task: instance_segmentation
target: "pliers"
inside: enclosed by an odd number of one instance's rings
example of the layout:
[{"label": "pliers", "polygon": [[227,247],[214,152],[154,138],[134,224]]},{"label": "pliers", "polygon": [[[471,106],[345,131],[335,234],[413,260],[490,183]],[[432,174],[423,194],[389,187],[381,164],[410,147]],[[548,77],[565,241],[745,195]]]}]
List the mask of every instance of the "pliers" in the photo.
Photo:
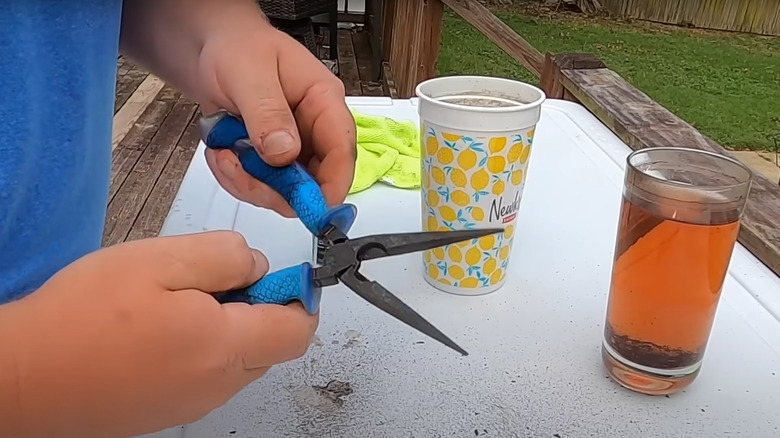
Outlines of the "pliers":
[{"label": "pliers", "polygon": [[318,268],[306,262],[265,275],[262,279],[246,288],[217,293],[213,296],[221,303],[232,302],[286,304],[299,300],[308,313],[315,314],[319,309],[322,287],[332,286],[341,282],[370,303],[401,321],[464,355],[468,353],[380,284],[365,277],[358,271],[362,261],[426,250],[502,232],[503,228],[371,235],[349,240],[346,234],[356,219],[357,209],[351,203],[328,208],[318,184],[300,163],[279,167],[270,166],[261,159],[248,139],[247,129],[241,120],[225,111],[199,119],[202,138],[207,147],[213,149],[232,149],[237,155],[245,171],[280,193],[291,206],[309,231],[324,244],[318,259]]}]

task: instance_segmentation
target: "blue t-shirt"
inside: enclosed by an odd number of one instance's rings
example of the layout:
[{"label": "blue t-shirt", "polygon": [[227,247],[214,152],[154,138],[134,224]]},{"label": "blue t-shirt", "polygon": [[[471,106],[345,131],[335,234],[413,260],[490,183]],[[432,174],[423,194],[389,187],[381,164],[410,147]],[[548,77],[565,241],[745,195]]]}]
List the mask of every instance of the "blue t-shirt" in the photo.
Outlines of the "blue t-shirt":
[{"label": "blue t-shirt", "polygon": [[59,270],[84,255],[101,247],[110,178],[112,122],[122,5],[122,0],[0,0],[0,304],[31,293]]}]

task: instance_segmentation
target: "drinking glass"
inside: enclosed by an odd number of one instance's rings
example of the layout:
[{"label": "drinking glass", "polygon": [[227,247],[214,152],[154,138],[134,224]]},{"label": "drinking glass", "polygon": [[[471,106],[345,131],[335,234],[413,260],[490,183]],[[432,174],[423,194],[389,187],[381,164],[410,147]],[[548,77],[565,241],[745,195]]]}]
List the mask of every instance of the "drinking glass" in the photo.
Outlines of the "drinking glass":
[{"label": "drinking glass", "polygon": [[646,394],[668,394],[677,392],[690,385],[699,373],[740,226],[741,219],[752,182],[751,171],[737,160],[710,152],[684,148],[658,147],[637,150],[628,155],[602,348],[602,358],[610,376],[624,387]]}]

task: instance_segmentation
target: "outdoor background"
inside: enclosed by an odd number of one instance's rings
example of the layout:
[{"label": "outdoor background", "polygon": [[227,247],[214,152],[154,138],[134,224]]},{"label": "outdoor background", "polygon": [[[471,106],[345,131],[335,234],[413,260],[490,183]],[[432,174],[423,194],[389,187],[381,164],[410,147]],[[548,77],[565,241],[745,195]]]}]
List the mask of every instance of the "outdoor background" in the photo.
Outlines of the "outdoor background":
[{"label": "outdoor background", "polygon": [[[542,52],[593,52],[635,86],[725,147],[736,150],[775,150],[775,144],[772,137],[780,134],[780,38],[719,31],[710,31],[638,21],[620,20],[604,16],[588,17],[578,13],[535,6],[535,2],[520,2],[526,6],[491,6],[496,15]],[[520,79],[534,83],[539,82],[521,66],[449,9],[445,14],[444,28],[438,74],[489,74]]]}]

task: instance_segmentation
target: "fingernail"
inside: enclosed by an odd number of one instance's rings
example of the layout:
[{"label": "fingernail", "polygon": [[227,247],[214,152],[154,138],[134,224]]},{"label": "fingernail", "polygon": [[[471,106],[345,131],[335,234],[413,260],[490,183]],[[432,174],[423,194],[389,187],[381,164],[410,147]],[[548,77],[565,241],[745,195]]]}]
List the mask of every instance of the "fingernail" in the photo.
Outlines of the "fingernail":
[{"label": "fingernail", "polygon": [[255,267],[261,271],[263,276],[268,271],[269,267],[268,259],[266,257],[263,253],[257,250],[253,250],[252,252],[255,263]]},{"label": "fingernail", "polygon": [[221,172],[230,179],[235,179],[236,175],[236,166],[227,159],[223,159],[219,161],[218,166]]},{"label": "fingernail", "polygon": [[274,131],[266,135],[263,140],[261,146],[262,152],[266,155],[280,155],[285,153],[294,148],[294,139],[287,131],[281,130]]}]

